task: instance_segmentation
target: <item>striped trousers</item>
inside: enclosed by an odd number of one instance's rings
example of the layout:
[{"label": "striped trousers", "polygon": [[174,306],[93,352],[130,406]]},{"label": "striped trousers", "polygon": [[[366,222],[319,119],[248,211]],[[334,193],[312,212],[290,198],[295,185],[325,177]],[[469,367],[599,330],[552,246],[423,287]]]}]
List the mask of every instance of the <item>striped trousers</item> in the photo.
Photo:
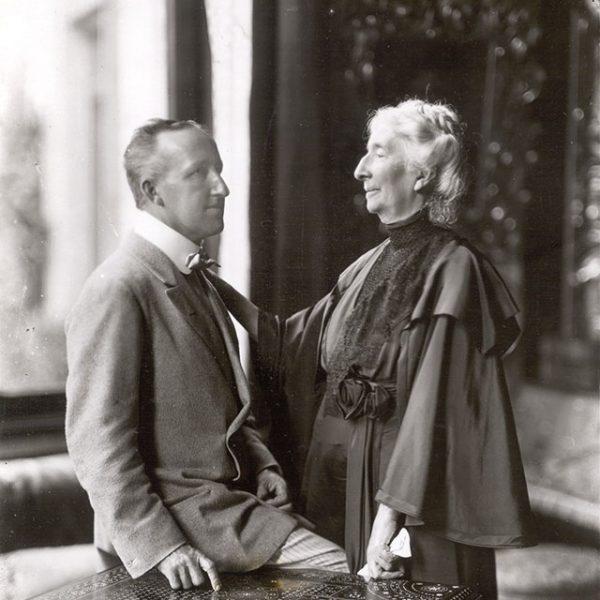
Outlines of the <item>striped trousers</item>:
[{"label": "striped trousers", "polygon": [[349,573],[344,550],[334,543],[302,527],[299,527],[292,531],[284,543],[265,565],[275,567],[287,569],[306,569],[310,568]]},{"label": "striped trousers", "polygon": [[[349,573],[344,550],[332,542],[302,527],[299,527],[292,531],[283,544],[265,565],[275,567],[287,569],[296,569],[309,568]],[[118,557],[103,551],[97,548],[98,557],[97,564],[97,572],[122,564]]]}]

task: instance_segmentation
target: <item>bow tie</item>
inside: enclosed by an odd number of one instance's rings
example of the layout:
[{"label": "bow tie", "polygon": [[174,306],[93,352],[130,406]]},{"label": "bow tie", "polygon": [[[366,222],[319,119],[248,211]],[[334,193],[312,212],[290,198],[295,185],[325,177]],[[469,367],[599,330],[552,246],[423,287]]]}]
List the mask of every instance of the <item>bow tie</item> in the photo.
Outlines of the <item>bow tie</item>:
[{"label": "bow tie", "polygon": [[199,270],[201,271],[209,269],[213,266],[220,267],[219,263],[214,260],[210,258],[203,245],[201,245],[197,252],[188,255],[186,259],[186,267],[192,270]]}]

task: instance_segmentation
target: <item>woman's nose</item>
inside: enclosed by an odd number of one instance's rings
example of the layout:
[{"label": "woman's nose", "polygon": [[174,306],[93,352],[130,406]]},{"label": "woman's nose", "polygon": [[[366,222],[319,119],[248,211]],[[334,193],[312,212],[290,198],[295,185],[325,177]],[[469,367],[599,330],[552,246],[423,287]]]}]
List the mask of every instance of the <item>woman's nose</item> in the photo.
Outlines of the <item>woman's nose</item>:
[{"label": "woman's nose", "polygon": [[367,157],[365,154],[360,160],[354,172],[354,176],[357,180],[361,181],[369,177],[370,175],[369,171],[367,167]]}]

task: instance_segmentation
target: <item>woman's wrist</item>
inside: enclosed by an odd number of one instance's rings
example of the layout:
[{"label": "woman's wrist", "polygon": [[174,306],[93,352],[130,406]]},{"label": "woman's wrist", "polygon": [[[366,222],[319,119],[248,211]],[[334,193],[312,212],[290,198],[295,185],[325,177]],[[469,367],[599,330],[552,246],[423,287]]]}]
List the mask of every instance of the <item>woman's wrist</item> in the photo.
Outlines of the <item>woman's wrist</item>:
[{"label": "woman's wrist", "polygon": [[398,523],[403,521],[403,514],[388,506],[384,504],[380,504],[378,510],[377,516],[381,519],[391,522]]}]

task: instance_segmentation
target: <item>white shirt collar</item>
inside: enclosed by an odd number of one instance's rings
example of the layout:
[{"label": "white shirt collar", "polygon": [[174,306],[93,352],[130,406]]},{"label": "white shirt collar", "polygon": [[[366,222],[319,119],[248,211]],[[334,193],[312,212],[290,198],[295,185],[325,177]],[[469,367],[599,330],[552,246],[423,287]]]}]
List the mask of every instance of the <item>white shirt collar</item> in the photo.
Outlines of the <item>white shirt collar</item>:
[{"label": "white shirt collar", "polygon": [[137,213],[134,226],[134,232],[146,240],[154,245],[165,254],[176,266],[182,273],[187,274],[192,271],[186,266],[186,260],[190,254],[195,253],[199,250],[199,246],[152,215],[147,212],[139,209]]}]

